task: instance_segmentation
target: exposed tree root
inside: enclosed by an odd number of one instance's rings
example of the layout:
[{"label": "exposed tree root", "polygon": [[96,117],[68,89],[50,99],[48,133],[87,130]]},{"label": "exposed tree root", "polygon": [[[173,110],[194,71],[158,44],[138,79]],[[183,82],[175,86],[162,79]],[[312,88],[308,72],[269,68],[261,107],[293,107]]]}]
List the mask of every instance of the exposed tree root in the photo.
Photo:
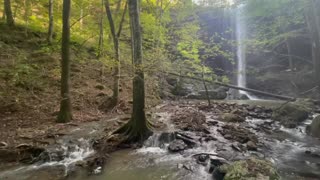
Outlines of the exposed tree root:
[{"label": "exposed tree root", "polygon": [[153,134],[152,130],[154,126],[153,125],[152,123],[145,118],[145,124],[142,124],[140,120],[131,119],[128,123],[125,124],[121,127],[112,133],[115,134],[121,134],[125,136],[126,138],[125,142],[127,143],[142,142],[147,139],[147,138]]}]

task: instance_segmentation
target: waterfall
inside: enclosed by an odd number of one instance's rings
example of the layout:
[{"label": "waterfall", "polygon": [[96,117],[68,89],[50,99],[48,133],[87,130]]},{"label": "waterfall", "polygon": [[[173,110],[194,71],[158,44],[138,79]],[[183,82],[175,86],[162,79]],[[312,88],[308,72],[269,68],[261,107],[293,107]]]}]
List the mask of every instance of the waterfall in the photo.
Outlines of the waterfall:
[{"label": "waterfall", "polygon": [[[237,50],[236,52],[238,65],[237,66],[237,86],[246,88],[246,46],[245,39],[247,38],[246,33],[247,35],[246,23],[243,14],[245,10],[245,6],[243,5],[239,5],[236,9],[235,18],[236,32]],[[257,98],[244,91],[239,90],[239,94],[242,94],[247,96],[247,97],[252,100]]]}]

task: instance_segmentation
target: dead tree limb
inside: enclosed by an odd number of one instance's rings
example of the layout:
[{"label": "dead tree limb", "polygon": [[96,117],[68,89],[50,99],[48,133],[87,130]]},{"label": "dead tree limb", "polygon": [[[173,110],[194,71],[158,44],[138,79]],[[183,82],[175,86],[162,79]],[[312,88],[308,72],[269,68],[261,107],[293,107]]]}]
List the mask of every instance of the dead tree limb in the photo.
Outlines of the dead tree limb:
[{"label": "dead tree limb", "polygon": [[295,101],[296,99],[297,98],[287,96],[279,95],[267,92],[262,91],[249,88],[239,87],[234,85],[222,83],[220,82],[207,80],[203,80],[202,78],[193,77],[182,75],[177,74],[173,73],[165,72],[164,73],[174,76],[176,76],[184,78],[191,79],[199,81],[204,81],[208,83],[215,84],[217,85],[226,87],[230,88],[244,91],[253,93],[258,94],[275,98],[283,100],[291,101]]}]

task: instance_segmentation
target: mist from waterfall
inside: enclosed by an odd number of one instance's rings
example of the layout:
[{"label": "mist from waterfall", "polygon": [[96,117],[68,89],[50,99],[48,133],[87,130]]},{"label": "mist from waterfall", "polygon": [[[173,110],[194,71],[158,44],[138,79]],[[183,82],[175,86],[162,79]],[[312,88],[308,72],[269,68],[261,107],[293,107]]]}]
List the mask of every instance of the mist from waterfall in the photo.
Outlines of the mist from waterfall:
[{"label": "mist from waterfall", "polygon": [[[245,88],[246,86],[246,45],[245,41],[247,37],[247,31],[246,26],[247,28],[246,22],[244,17],[245,5],[241,4],[243,5],[239,5],[236,9],[235,17],[236,33],[237,49],[236,53],[237,57],[237,86]],[[239,90],[239,94],[241,95],[242,94],[246,95],[249,99],[256,99],[255,97],[244,91]]]}]

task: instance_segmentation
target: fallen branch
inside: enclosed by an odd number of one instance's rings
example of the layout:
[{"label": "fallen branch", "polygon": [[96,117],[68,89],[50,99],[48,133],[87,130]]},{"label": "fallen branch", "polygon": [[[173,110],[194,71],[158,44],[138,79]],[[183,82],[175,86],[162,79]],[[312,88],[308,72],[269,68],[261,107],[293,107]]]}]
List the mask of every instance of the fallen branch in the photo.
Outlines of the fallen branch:
[{"label": "fallen branch", "polygon": [[191,79],[199,81],[204,81],[208,83],[215,84],[221,86],[222,86],[230,88],[244,91],[253,93],[258,94],[275,98],[283,100],[294,101],[296,100],[296,98],[287,96],[279,95],[262,91],[256,90],[255,89],[239,87],[234,85],[228,84],[223,83],[215,81],[204,80],[201,78],[193,77],[182,75],[177,74],[173,73],[165,72],[164,73],[175,76],[185,78]]},{"label": "fallen branch", "polygon": [[301,92],[300,95],[304,95],[318,88],[318,86],[317,86],[313,87],[313,88],[308,90],[304,92]]}]

